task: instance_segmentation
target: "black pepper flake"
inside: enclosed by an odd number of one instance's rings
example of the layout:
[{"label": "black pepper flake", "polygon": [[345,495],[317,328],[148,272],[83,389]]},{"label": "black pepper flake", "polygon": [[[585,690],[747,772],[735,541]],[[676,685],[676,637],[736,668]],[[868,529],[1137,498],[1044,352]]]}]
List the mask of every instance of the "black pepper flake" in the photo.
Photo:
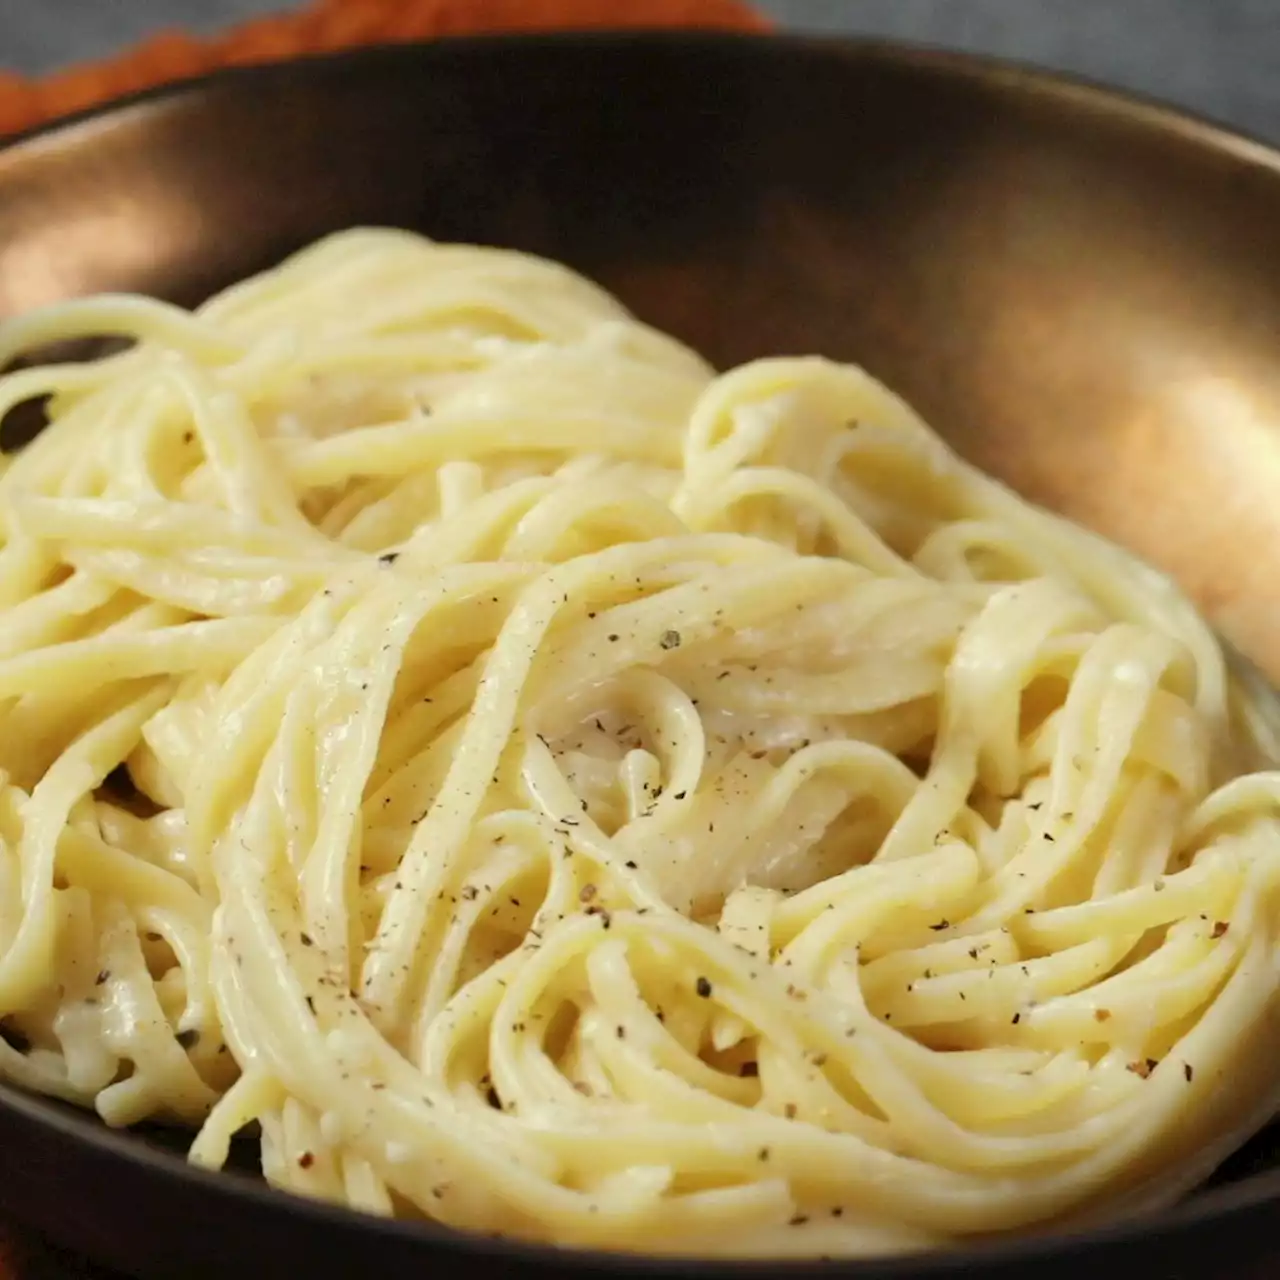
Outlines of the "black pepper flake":
[{"label": "black pepper flake", "polygon": [[479,891],[477,887],[473,885],[464,885],[460,891],[460,895],[464,900],[473,901],[478,897]]},{"label": "black pepper flake", "polygon": [[757,1154],[757,1159],[761,1162],[767,1162],[770,1157],[770,1149],[767,1147],[761,1147]]},{"label": "black pepper flake", "polygon": [[611,642],[617,642],[620,638],[619,634],[615,633],[610,633],[607,638]]},{"label": "black pepper flake", "polygon": [[1183,1069],[1184,1077],[1187,1083],[1192,1083],[1194,1076],[1194,1070],[1191,1064],[1184,1062]]},{"label": "black pepper flake", "polygon": [[193,1028],[180,1031],[175,1037],[177,1043],[184,1049],[189,1049],[193,1047],[198,1043],[200,1036],[199,1030]]},{"label": "black pepper flake", "polygon": [[1013,1025],[1018,1025],[1021,1020],[1021,1012],[1015,1012],[1012,1017],[1011,1021]]},{"label": "black pepper flake", "polygon": [[712,985],[708,978],[704,976],[698,976],[696,984],[696,991],[698,996],[702,998],[709,998],[712,994]]},{"label": "black pepper flake", "polygon": [[103,985],[110,979],[110,970],[104,969],[99,971],[95,979],[95,985]]},{"label": "black pepper flake", "polygon": [[624,865],[628,869],[637,869],[637,863],[633,860],[627,860]]},{"label": "black pepper flake", "polygon": [[793,1227],[803,1226],[809,1222],[809,1217],[805,1215],[800,1215],[798,1214],[791,1218],[789,1225]]},{"label": "black pepper flake", "polygon": [[620,1024],[615,1027],[615,1035],[618,1040],[622,1040],[626,1038],[626,1027]]},{"label": "black pepper flake", "polygon": [[1221,938],[1226,935],[1230,927],[1228,922],[1218,921],[1214,923],[1211,933],[1212,939],[1216,940]]},{"label": "black pepper flake", "polygon": [[1144,1079],[1148,1078],[1158,1064],[1154,1059],[1146,1059],[1128,1063],[1126,1069]]},{"label": "black pepper flake", "polygon": [[675,793],[673,798],[676,800],[683,800],[687,795],[687,791],[682,790],[681,792]]},{"label": "black pepper flake", "polygon": [[944,918],[939,923],[928,926],[931,930],[936,932],[945,930],[951,927],[949,921]]},{"label": "black pepper flake", "polygon": [[660,639],[660,644],[663,650],[670,650],[679,647],[682,642],[682,638],[679,632],[673,629],[669,629],[663,633]]},{"label": "black pepper flake", "polygon": [[298,1156],[297,1161],[298,1166],[304,1170],[310,1169],[314,1163],[314,1156],[312,1152],[308,1151],[304,1151]]},{"label": "black pepper flake", "polygon": [[308,1008],[313,1015],[315,1014],[316,1010],[313,998],[309,994],[305,998]]},{"label": "black pepper flake", "polygon": [[399,553],[393,552],[389,552],[378,555],[378,560],[380,564],[389,566],[394,564],[399,559]]},{"label": "black pepper flake", "polygon": [[490,1107],[498,1110],[502,1110],[502,1105],[501,1100],[495,1088],[491,1084],[486,1093],[486,1101]]}]

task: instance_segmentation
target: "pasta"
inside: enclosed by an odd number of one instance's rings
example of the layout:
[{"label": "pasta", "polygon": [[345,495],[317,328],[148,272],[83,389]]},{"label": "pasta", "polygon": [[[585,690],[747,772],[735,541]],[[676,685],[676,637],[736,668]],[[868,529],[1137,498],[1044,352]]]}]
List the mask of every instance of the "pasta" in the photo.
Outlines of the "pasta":
[{"label": "pasta", "polygon": [[20,367],[0,380],[0,412],[47,395],[50,425],[0,472],[0,1075],[126,1126],[158,1118],[193,1128],[192,1161],[219,1168],[238,1132],[257,1124],[264,1176],[277,1187],[368,1211],[572,1246],[689,1254],[864,1256],[1130,1212],[1180,1197],[1276,1109],[1280,783],[1273,707],[1231,670],[1210,631],[1166,579],[974,472],[866,372],[814,358],[761,360],[720,376],[566,268],[510,252],[432,243],[407,233],[358,229],[328,238],[188,313],[143,297],[97,297],[30,314],[0,330],[3,361],[56,340],[111,335],[132,344],[101,360]]}]

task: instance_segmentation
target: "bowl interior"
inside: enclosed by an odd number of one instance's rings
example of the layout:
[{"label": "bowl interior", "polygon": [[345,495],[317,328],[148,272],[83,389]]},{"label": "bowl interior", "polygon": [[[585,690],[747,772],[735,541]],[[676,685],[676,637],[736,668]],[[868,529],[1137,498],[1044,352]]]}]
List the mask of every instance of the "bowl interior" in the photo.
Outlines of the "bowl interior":
[{"label": "bowl interior", "polygon": [[[617,292],[640,316],[685,338],[721,365],[758,355],[814,351],[861,363],[909,398],[967,457],[1032,497],[1123,543],[1176,576],[1228,638],[1280,684],[1280,501],[1280,157],[1209,127],[1073,85],[959,59],[851,44],[654,36],[451,42],[229,76],[87,119],[0,151],[0,317],[86,291],[132,289],[191,303],[328,231],[358,223],[409,226],[435,237],[512,246],[563,260]],[[1280,1142],[1263,1136],[1223,1173],[1233,1179],[1280,1166]]]}]

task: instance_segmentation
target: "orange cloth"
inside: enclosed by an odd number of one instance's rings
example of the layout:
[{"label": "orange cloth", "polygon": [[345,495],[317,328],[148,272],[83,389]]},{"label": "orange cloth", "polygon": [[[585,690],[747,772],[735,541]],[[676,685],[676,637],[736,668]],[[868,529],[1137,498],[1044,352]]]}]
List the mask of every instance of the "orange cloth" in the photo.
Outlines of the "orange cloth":
[{"label": "orange cloth", "polygon": [[741,0],[314,0],[305,8],[244,23],[219,36],[203,39],[178,31],[164,31],[118,56],[78,65],[36,80],[0,71],[0,135],[12,134],[118,97],[229,66],[271,61],[362,45],[417,40],[434,36],[535,30],[622,27],[680,27],[748,31],[766,30],[768,23]]}]

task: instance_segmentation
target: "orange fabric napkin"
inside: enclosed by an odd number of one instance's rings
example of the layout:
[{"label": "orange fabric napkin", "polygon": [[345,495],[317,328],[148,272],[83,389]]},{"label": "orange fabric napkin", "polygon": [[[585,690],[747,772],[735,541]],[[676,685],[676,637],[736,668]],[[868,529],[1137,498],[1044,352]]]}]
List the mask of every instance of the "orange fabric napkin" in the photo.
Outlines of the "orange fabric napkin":
[{"label": "orange fabric napkin", "polygon": [[624,27],[680,27],[748,31],[767,30],[767,21],[740,0],[313,0],[307,7],[244,23],[217,37],[201,38],[176,30],[163,31],[121,55],[64,69],[41,79],[0,72],[0,135],[9,135],[115,98],[224,67],[284,59],[369,44],[417,40],[434,36],[506,31]]}]

